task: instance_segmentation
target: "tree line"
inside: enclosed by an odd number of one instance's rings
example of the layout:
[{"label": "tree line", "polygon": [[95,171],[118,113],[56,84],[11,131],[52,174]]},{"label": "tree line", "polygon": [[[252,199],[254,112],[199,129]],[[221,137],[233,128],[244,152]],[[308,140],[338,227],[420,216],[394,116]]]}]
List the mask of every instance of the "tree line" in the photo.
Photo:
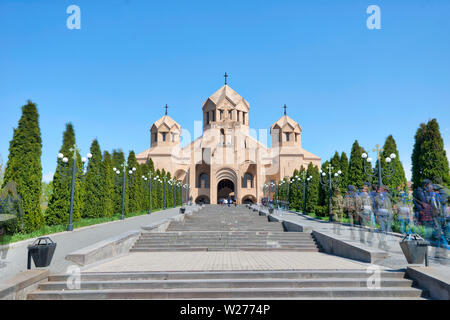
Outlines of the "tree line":
[{"label": "tree line", "polygon": [[[292,177],[283,180],[281,185],[279,181],[274,198],[285,202],[289,201],[290,208],[299,211],[303,209],[303,181],[296,179],[303,176],[303,172],[306,171],[306,177],[312,177],[306,186],[306,211],[322,216],[328,216],[328,188],[320,185],[320,171],[327,173],[329,164],[333,167],[333,173],[340,172],[339,178],[340,182],[337,189],[341,194],[345,193],[349,185],[353,185],[358,189],[362,188],[364,183],[378,184],[378,162],[374,167],[366,162],[366,168],[369,174],[374,174],[373,178],[365,172],[363,154],[368,152],[355,140],[351,148],[350,160],[345,152],[337,152],[328,160],[322,163],[321,168],[314,166],[310,163],[306,169],[302,166],[299,170],[295,169]],[[432,118],[427,124],[422,123],[417,131],[415,138],[415,143],[412,156],[412,188],[419,187],[424,179],[429,179],[435,183],[449,187],[450,183],[449,164],[437,120]],[[381,168],[389,167],[385,159],[391,155],[396,154],[391,164],[394,168],[394,174],[389,178],[382,180],[383,185],[394,194],[400,190],[408,191],[408,183],[402,163],[399,156],[396,143],[391,134],[386,139],[380,156]]]},{"label": "tree line", "polygon": [[[65,162],[58,158],[52,185],[52,191],[48,193],[48,207],[45,211],[41,209],[42,187],[42,177],[41,154],[42,145],[37,106],[29,100],[22,108],[22,115],[13,133],[13,137],[10,142],[8,159],[1,187],[5,188],[9,182],[14,182],[21,200],[24,214],[19,225],[21,229],[12,231],[32,232],[46,225],[67,224],[69,211],[71,179],[63,176],[70,172],[72,161]],[[122,169],[121,164],[126,163],[126,173],[131,168],[137,168],[133,174],[126,177],[125,200],[125,214],[146,211],[149,203],[148,194],[148,184],[141,177],[150,175],[171,180],[171,173],[155,169],[151,158],[147,164],[138,165],[134,151],[130,151],[126,159],[122,150],[102,151],[98,141],[94,138],[90,150],[92,156],[88,163],[86,176],[81,179],[83,163],[80,154],[76,150],[76,165],[78,174],[75,183],[74,206],[74,222],[86,218],[108,217],[121,212],[122,200],[122,187],[120,178],[112,168]],[[412,155],[412,183],[417,187],[423,179],[429,179],[437,183],[450,187],[449,165],[437,120],[433,119],[426,123],[420,124],[415,136],[415,143]],[[376,183],[376,177],[373,181],[364,173],[362,154],[366,151],[355,140],[349,159],[345,153],[335,153],[333,157],[322,164],[320,169],[326,172],[328,164],[341,171],[340,191],[345,192],[347,186],[351,184],[360,189],[365,181]],[[306,190],[306,211],[325,215],[327,211],[328,199],[326,191],[321,186],[319,182],[320,177],[319,168],[311,164],[306,168],[302,167],[294,171],[293,177],[299,176],[306,170],[306,176],[314,177]],[[407,183],[394,138],[390,135],[386,140],[381,160],[382,166],[386,164],[383,159],[393,153],[397,155],[393,164],[396,168],[395,175],[384,183],[391,189],[406,188]],[[291,207],[298,210],[302,209],[302,183],[296,179],[290,184],[289,195]],[[67,156],[71,154],[71,148],[76,144],[74,127],[69,123],[66,127],[60,152]],[[152,208],[156,210],[164,207],[163,184],[158,180],[153,180],[152,193]],[[171,185],[166,184],[166,206],[170,207],[181,204],[181,192],[177,191],[174,198]],[[280,200],[287,194],[287,183],[276,190]]]},{"label": "tree line", "polygon": [[[155,169],[151,159],[145,164],[138,164],[134,151],[130,151],[127,158],[122,150],[102,151],[98,140],[94,139],[91,144],[90,151],[91,157],[85,167],[82,161],[82,156],[75,150],[75,183],[73,209],[73,222],[88,218],[97,218],[110,217],[121,212],[122,208],[122,180],[124,172],[126,176],[124,201],[125,215],[135,213],[147,211],[149,207],[149,181],[142,177],[160,177],[156,180],[152,178],[152,188],[151,199],[152,211],[158,210],[164,207],[164,183],[166,187],[166,208],[181,205],[181,186],[170,183],[175,182],[170,173],[163,170]],[[8,232],[32,232],[46,226],[67,224],[69,216],[73,161],[65,161],[61,158],[57,159],[55,174],[51,183],[51,191],[45,190],[47,194],[47,205],[45,210],[41,210],[41,202],[43,198],[42,179],[41,152],[42,145],[37,106],[29,100],[22,108],[22,116],[10,142],[8,161],[6,167],[2,184],[2,189],[12,180],[17,187],[24,213],[23,217],[19,217],[17,223],[9,226]],[[74,152],[72,148],[76,145],[75,132],[72,123],[67,123],[63,136],[63,142],[59,152],[65,156],[72,158]],[[120,176],[112,169],[121,170]]]}]

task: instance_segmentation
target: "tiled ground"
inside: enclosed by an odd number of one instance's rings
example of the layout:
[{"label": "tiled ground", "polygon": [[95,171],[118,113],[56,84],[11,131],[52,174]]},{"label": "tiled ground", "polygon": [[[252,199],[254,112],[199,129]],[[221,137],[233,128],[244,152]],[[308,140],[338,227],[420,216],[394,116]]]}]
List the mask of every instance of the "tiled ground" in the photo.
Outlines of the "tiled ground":
[{"label": "tiled ground", "polygon": [[230,270],[287,270],[322,269],[365,269],[369,264],[360,262],[322,253],[312,252],[266,251],[233,251],[229,252],[223,251],[205,251],[201,252],[155,252],[131,253],[104,263],[86,268],[82,271],[91,272],[109,272],[132,271],[207,271]]}]

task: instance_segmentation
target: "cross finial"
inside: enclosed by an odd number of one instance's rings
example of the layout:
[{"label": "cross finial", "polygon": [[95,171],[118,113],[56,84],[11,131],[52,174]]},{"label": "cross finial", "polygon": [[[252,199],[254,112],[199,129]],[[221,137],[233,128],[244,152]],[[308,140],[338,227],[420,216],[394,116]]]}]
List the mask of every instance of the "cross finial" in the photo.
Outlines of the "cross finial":
[{"label": "cross finial", "polygon": [[166,104],[164,108],[165,108],[165,115],[169,114],[167,113],[168,105]]},{"label": "cross finial", "polygon": [[225,85],[227,85],[227,78],[228,76],[226,72],[225,72],[224,76],[225,80]]},{"label": "cross finial", "polygon": [[283,107],[284,109],[284,115],[286,115],[286,111],[287,107],[285,103]]}]

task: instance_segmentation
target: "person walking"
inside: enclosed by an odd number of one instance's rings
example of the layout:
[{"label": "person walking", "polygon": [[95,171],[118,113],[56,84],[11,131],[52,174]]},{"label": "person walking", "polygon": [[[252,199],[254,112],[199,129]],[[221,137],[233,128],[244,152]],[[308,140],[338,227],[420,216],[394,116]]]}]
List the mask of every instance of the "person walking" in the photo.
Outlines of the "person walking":
[{"label": "person walking", "polygon": [[[373,223],[373,204],[372,199],[369,193],[371,187],[370,183],[366,182],[363,186],[363,188],[359,196],[359,202],[358,209],[361,223],[360,234],[360,241],[365,244],[366,238],[365,236],[368,231],[369,235],[366,242],[371,243],[373,238],[373,234],[372,232],[375,227]],[[370,228],[366,231],[366,227]]]},{"label": "person walking", "polygon": [[376,220],[380,227],[380,237],[379,248],[384,249],[389,249],[386,241],[387,232],[390,230],[390,226],[389,222],[391,218],[392,212],[392,207],[390,199],[383,186],[378,187],[378,193],[375,199],[374,205],[376,212]]},{"label": "person walking", "polygon": [[351,239],[355,239],[354,232],[354,221],[356,218],[356,189],[353,185],[349,185],[348,188],[347,192],[344,198],[344,210],[346,214],[350,221],[350,233]]},{"label": "person walking", "polygon": [[333,216],[334,223],[333,226],[334,233],[340,235],[341,233],[341,223],[343,222],[344,208],[344,199],[340,193],[338,189],[335,189],[331,204],[331,209]]}]

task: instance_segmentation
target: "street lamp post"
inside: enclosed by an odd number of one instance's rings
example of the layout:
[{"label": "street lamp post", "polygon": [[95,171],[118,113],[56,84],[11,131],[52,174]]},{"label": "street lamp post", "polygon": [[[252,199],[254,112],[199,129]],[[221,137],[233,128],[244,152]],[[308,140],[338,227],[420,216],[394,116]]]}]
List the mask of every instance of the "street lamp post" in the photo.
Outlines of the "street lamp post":
[{"label": "street lamp post", "polygon": [[330,165],[327,166],[328,172],[328,177],[327,179],[327,174],[321,170],[319,171],[321,175],[320,180],[321,184],[324,189],[328,188],[329,201],[328,205],[329,217],[330,221],[332,220],[331,205],[332,197],[332,193],[333,189],[339,188],[339,187],[341,180],[341,174],[342,174],[341,170],[333,174],[332,175],[332,171],[334,168]]},{"label": "street lamp post", "polygon": [[[393,153],[384,160],[389,164],[387,168],[382,168],[381,163],[381,155],[384,150],[383,150],[378,143],[372,151],[377,153],[377,157],[378,171],[377,173],[378,177],[378,187],[382,187],[382,177],[388,179],[392,177],[395,173],[395,166],[394,161],[396,157],[396,153]],[[368,177],[376,177],[376,175],[371,172],[372,170],[368,171],[366,164],[366,162],[372,164],[372,158],[368,157],[367,153],[364,153],[361,155],[364,160],[364,171]],[[371,164],[369,168],[372,168]]]},{"label": "street lamp post", "polygon": [[189,186],[188,184],[184,184],[182,187],[183,190],[184,188],[185,192],[184,193],[185,195],[184,200],[185,198],[185,203],[188,203],[188,190]]},{"label": "street lamp post", "polygon": [[[122,205],[121,216],[121,220],[124,220],[125,210],[125,194],[127,166],[127,162],[125,161],[120,165],[122,168],[123,173],[122,184]],[[131,167],[133,168],[129,170],[128,173],[131,176],[129,177],[133,177],[132,175],[136,170],[136,168],[135,167]],[[117,169],[114,166],[113,170],[118,176],[121,172],[121,170]]]},{"label": "street lamp post", "polygon": [[167,178],[164,174],[163,178],[163,182],[164,182],[163,186],[164,200],[164,210],[165,210],[167,206],[166,201],[166,186]]},{"label": "street lamp post", "polygon": [[152,174],[154,174],[150,171],[148,175],[148,177],[144,175],[141,177],[144,179],[144,183],[146,181],[148,181],[149,193],[148,197],[149,201],[148,215],[149,214],[151,214],[151,210],[152,206],[151,201],[152,183]]},{"label": "street lamp post", "polygon": [[[306,177],[307,173],[308,172],[304,171],[301,173],[301,177],[297,175],[290,181],[293,182],[294,182],[296,178],[298,182],[302,181],[302,213],[305,214],[306,210],[306,190],[308,186],[309,188],[309,183],[311,182],[313,177],[312,176]],[[300,187],[300,183],[298,186]]]},{"label": "street lamp post", "polygon": [[172,187],[173,203],[173,208],[175,208],[176,207],[175,202],[175,190],[176,180],[169,180],[168,182],[171,187]]},{"label": "street lamp post", "polygon": [[[70,173],[71,177],[71,189],[70,202],[69,219],[69,223],[67,227],[67,231],[73,231],[73,213],[74,199],[75,185],[76,177],[81,178],[86,176],[87,172],[88,171],[84,172],[84,166],[88,159],[92,158],[92,154],[88,152],[87,157],[82,157],[82,173],[77,175],[77,153],[81,150],[74,144],[69,150],[72,154],[72,172]],[[63,163],[63,165],[68,163],[69,159],[59,152],[58,157]],[[66,167],[66,173],[61,172],[61,166],[59,166],[59,174],[65,178],[69,177],[69,174]]]}]

